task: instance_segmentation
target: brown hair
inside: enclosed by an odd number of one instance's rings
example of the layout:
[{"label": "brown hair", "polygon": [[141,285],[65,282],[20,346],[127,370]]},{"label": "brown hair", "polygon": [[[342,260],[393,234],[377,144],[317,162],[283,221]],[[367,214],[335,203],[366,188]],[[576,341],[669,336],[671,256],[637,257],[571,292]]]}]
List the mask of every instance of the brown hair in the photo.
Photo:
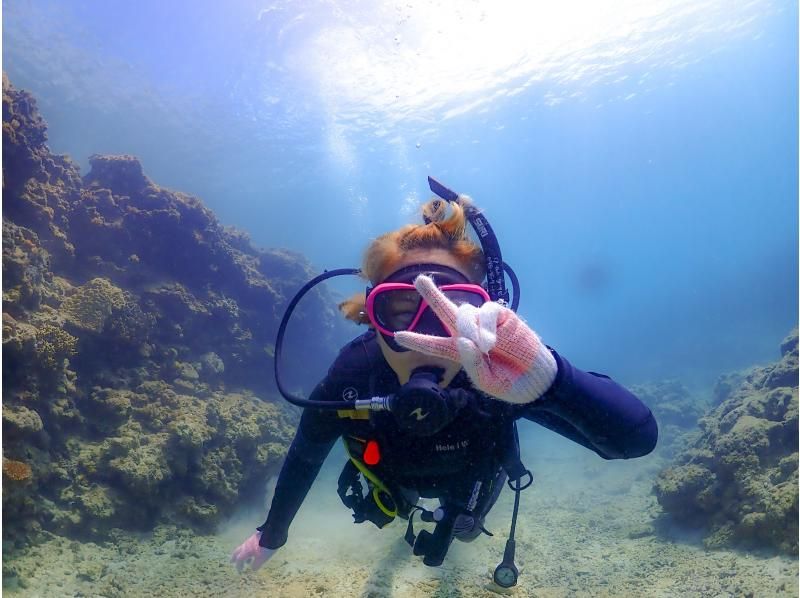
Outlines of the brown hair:
[{"label": "brown hair", "polygon": [[[469,205],[469,197],[461,195],[456,202],[448,202],[438,199],[433,199],[422,206],[422,214],[428,223],[406,225],[397,230],[384,234],[373,240],[365,252],[362,264],[362,275],[374,285],[379,283],[395,271],[407,252],[420,249],[443,249],[449,252],[460,264],[470,280],[475,283],[480,283],[485,278],[485,265],[483,253],[480,247],[467,236],[467,220],[464,206]],[[365,293],[359,293],[342,302],[339,307],[345,317],[359,324],[369,323],[365,310]]]}]

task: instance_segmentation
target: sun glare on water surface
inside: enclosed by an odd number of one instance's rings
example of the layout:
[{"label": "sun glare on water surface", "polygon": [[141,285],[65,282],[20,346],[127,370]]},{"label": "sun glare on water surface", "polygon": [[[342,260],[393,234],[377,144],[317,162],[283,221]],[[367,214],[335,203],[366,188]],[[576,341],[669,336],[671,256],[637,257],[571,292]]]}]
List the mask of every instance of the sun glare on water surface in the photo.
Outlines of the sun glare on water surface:
[{"label": "sun glare on water surface", "polygon": [[[258,18],[281,20],[278,38],[292,45],[285,55],[286,66],[310,82],[330,108],[342,118],[357,121],[377,111],[382,119],[438,119],[452,117],[500,97],[518,94],[537,81],[554,82],[576,94],[570,83],[588,83],[616,77],[624,64],[649,60],[678,67],[687,59],[674,49],[705,33],[735,29],[747,21],[740,11],[737,17],[728,16],[720,2],[689,2],[681,0],[622,0],[611,3],[576,0],[557,2],[511,2],[432,0],[425,2],[358,2],[340,6],[332,4],[289,17],[282,8],[264,9]],[[549,94],[549,102],[558,103],[558,90]]]}]

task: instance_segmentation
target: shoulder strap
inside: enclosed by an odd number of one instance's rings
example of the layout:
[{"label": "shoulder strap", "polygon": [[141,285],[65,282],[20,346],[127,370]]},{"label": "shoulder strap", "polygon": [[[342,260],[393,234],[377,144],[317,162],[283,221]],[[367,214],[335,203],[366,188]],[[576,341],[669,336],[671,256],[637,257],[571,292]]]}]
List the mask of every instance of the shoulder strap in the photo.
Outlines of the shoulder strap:
[{"label": "shoulder strap", "polygon": [[339,354],[330,368],[328,374],[333,379],[361,375],[365,375],[380,365],[380,349],[375,338],[374,332],[370,331],[357,337],[340,350]]},{"label": "shoulder strap", "polygon": [[[328,372],[328,380],[334,387],[332,391],[333,395],[344,400],[362,399],[371,397],[376,394],[376,378],[386,366],[379,358],[380,348],[377,343],[374,333],[370,331],[354,339],[341,350]],[[339,417],[360,420],[370,420],[370,413],[366,410],[338,410]]]}]

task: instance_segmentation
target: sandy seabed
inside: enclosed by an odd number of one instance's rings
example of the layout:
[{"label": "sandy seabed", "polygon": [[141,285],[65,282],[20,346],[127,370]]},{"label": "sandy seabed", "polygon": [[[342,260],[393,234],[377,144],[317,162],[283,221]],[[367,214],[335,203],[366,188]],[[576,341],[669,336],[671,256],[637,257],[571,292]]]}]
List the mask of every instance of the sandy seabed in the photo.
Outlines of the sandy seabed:
[{"label": "sandy seabed", "polygon": [[629,462],[608,462],[564,444],[525,459],[538,475],[533,487],[523,493],[517,530],[517,564],[523,569],[517,588],[503,591],[491,584],[491,571],[501,558],[510,522],[514,494],[506,489],[485,524],[494,537],[482,536],[470,544],[454,543],[442,568],[426,568],[402,539],[406,523],[399,520],[380,531],[370,524],[352,525],[349,514],[334,493],[339,460],[330,458],[292,526],[289,541],[260,571],[238,573],[228,561],[231,552],[261,521],[264,513],[251,513],[231,522],[217,536],[198,536],[188,530],[163,527],[146,536],[120,532],[113,541],[104,544],[82,543],[58,537],[22,552],[4,555],[4,571],[17,573],[3,578],[6,595],[32,597],[212,596],[273,597],[346,596],[364,597],[469,597],[505,595],[548,598],[581,596],[726,597],[771,597],[798,596],[798,561],[789,557],[724,550],[705,551],[699,537],[669,529],[650,490],[657,471],[664,464],[658,457]]}]

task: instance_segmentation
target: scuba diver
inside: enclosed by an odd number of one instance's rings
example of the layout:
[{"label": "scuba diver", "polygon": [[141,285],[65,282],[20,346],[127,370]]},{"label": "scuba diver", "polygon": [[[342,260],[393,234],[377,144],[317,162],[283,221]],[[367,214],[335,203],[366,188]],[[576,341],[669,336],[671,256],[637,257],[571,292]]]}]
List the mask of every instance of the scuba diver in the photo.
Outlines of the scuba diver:
[{"label": "scuba diver", "polygon": [[[427,566],[441,565],[454,538],[468,543],[486,532],[484,520],[506,483],[515,493],[511,530],[502,561],[494,571],[494,581],[503,588],[515,585],[519,573],[514,562],[514,534],[521,491],[532,484],[533,475],[521,464],[516,420],[524,417],[590,449],[605,459],[625,459],[647,455],[655,446],[659,430],[650,410],[627,390],[603,374],[581,371],[550,347],[515,312],[519,299],[519,286],[512,269],[502,261],[497,240],[486,219],[467,196],[457,194],[429,177],[430,188],[439,196],[423,206],[424,224],[411,224],[378,237],[368,246],[361,268],[329,271],[310,281],[291,302],[279,329],[275,360],[277,386],[290,402],[305,407],[295,436],[282,467],[266,521],[234,551],[231,560],[240,571],[247,564],[256,571],[287,541],[288,529],[336,440],[342,438],[349,457],[339,478],[338,494],[357,522],[369,521],[381,528],[399,517],[407,521],[405,539]],[[344,347],[308,400],[291,396],[281,384],[278,365],[285,326],[299,299],[316,283],[341,274],[358,274],[369,281],[370,287],[339,305],[345,317],[370,329]],[[413,530],[416,516],[435,525],[433,532]],[[429,511],[421,499],[438,499],[439,507]],[[504,282],[507,273],[515,291],[512,302]],[[467,223],[474,227],[480,246],[468,236]]]}]

